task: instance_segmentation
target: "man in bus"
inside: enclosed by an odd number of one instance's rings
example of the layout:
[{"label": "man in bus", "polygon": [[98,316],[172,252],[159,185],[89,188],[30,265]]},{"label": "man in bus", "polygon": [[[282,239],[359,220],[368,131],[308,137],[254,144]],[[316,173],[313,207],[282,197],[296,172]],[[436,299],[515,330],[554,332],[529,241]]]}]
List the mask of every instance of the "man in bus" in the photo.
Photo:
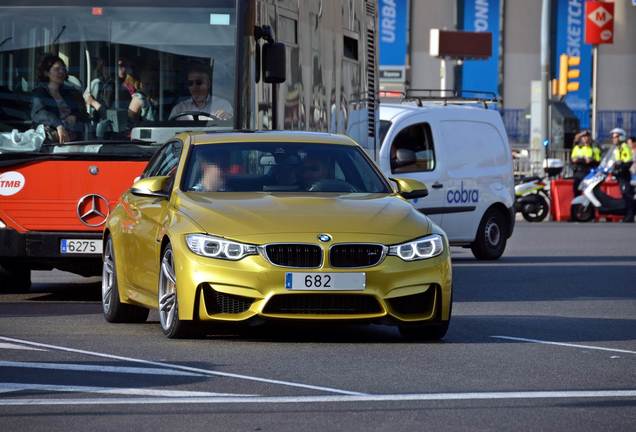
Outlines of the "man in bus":
[{"label": "man in bus", "polygon": [[192,120],[194,116],[188,115],[178,116],[186,112],[197,112],[205,114],[210,114],[212,119],[230,120],[232,117],[233,108],[228,100],[212,95],[212,77],[211,68],[207,65],[199,63],[191,63],[188,69],[187,76],[187,86],[190,93],[190,98],[176,104],[169,116],[171,119],[175,118],[179,120]]}]

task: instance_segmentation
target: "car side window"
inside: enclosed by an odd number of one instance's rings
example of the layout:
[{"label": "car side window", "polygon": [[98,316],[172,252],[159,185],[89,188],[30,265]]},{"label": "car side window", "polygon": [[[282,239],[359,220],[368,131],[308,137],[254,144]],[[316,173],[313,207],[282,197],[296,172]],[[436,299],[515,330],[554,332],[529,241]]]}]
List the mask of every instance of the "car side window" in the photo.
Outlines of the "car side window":
[{"label": "car side window", "polygon": [[157,153],[150,162],[143,177],[162,176],[169,175],[176,167],[178,163],[183,145],[181,141],[173,141],[164,145]]},{"label": "car side window", "polygon": [[[406,173],[413,172],[432,171],[435,169],[436,163],[433,139],[430,125],[427,123],[419,123],[407,127],[400,131],[393,141],[390,153],[391,173]],[[412,157],[404,159],[404,152],[397,152],[401,149],[408,150]]]}]

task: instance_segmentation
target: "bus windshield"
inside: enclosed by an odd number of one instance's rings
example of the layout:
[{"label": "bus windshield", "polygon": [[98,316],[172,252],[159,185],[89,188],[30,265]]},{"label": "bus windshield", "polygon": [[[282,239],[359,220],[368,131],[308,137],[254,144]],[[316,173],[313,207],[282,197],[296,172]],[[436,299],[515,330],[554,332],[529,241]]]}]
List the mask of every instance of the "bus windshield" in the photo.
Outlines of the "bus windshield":
[{"label": "bus windshield", "polygon": [[0,132],[25,131],[44,125],[48,140],[54,142],[128,138],[133,127],[149,125],[163,125],[182,126],[181,122],[204,121],[211,125],[231,128],[234,114],[234,97],[236,58],[236,0],[210,0],[191,7],[175,7],[175,3],[157,0],[150,6],[135,6],[135,2],[113,2],[116,6],[86,6],[85,2],[61,2],[77,6],[60,6],[50,2],[37,2],[38,6],[28,6],[28,2],[19,2],[20,6],[0,6]]}]

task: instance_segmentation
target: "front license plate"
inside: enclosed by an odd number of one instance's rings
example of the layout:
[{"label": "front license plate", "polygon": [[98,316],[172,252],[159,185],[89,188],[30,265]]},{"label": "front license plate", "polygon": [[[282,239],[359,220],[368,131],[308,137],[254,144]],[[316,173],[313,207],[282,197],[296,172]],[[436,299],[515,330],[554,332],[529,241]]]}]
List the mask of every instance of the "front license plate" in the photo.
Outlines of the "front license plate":
[{"label": "front license plate", "polygon": [[285,280],[285,287],[289,290],[339,291],[357,291],[364,290],[366,285],[366,273],[295,273],[287,272]]},{"label": "front license plate", "polygon": [[60,250],[61,254],[101,254],[103,247],[103,241],[94,239],[62,239],[60,243]]}]

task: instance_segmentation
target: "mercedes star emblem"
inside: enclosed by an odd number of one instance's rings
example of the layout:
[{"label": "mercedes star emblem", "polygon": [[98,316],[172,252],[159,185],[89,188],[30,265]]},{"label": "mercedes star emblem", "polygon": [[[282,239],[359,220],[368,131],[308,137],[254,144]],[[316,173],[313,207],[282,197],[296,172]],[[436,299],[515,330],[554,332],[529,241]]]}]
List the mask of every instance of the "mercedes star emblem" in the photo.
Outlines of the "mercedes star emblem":
[{"label": "mercedes star emblem", "polygon": [[102,225],[105,223],[109,213],[109,201],[104,197],[97,194],[88,194],[79,199],[77,206],[77,216],[84,225],[91,227],[97,227]]},{"label": "mercedes star emblem", "polygon": [[328,234],[322,233],[317,236],[317,238],[322,242],[328,242],[332,240],[332,237]]}]

